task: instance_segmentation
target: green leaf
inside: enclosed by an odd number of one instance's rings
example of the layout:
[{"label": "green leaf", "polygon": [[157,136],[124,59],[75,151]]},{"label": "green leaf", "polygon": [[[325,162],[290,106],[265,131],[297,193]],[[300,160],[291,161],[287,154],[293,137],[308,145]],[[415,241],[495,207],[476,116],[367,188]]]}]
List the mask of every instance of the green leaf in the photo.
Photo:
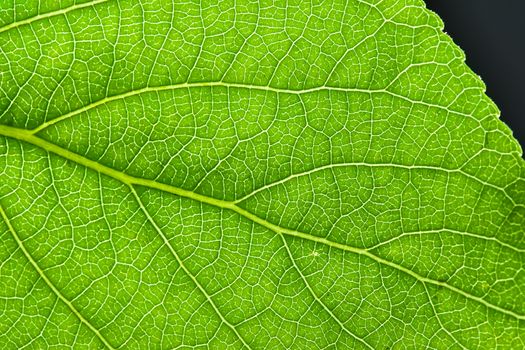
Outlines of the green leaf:
[{"label": "green leaf", "polygon": [[7,349],[201,349],[521,349],[525,347],[525,163],[509,129],[498,119],[499,111],[484,93],[484,83],[464,64],[464,55],[443,32],[443,23],[418,0],[244,1],[187,2],[154,0],[12,1],[0,2],[0,343]]}]

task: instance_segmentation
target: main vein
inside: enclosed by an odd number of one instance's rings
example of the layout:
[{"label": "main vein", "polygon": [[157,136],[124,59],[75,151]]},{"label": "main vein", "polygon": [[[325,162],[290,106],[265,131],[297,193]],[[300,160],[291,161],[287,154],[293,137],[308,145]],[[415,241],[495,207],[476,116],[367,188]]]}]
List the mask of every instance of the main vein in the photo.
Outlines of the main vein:
[{"label": "main vein", "polygon": [[138,185],[155,189],[198,201],[220,208],[231,210],[248,219],[276,233],[296,237],[329,246],[341,250],[365,256],[379,263],[400,271],[423,283],[428,283],[443,287],[486,306],[487,307],[520,320],[525,320],[525,316],[493,304],[483,299],[442,281],[438,281],[421,275],[403,266],[375,255],[367,249],[359,248],[340,243],[299,231],[281,227],[270,222],[238,206],[235,202],[225,201],[152,180],[135,177],[106,166],[63,148],[34,135],[31,131],[2,125],[0,129],[0,134],[9,137],[24,141],[46,150],[81,165],[116,179],[129,186]]}]

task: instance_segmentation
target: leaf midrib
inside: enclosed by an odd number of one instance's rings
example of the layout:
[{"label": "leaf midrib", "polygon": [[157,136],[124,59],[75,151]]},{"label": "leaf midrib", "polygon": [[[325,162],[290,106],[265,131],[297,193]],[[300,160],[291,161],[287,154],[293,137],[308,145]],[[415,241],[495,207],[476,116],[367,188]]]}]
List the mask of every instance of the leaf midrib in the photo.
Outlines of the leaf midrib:
[{"label": "leaf midrib", "polygon": [[479,297],[444,282],[425,277],[403,266],[375,255],[368,250],[340,243],[299,231],[281,227],[270,222],[238,206],[235,202],[225,201],[152,180],[132,176],[109,167],[70,151],[36,136],[27,130],[5,126],[0,126],[0,135],[12,138],[32,144],[49,152],[54,153],[64,158],[93,170],[111,177],[129,186],[137,185],[155,189],[182,197],[191,199],[220,208],[234,211],[241,216],[278,234],[286,235],[306,240],[367,257],[381,264],[388,266],[404,273],[423,283],[428,283],[446,288],[467,298],[478,302],[491,309],[520,320],[525,320],[525,316],[508,309],[493,304]]}]

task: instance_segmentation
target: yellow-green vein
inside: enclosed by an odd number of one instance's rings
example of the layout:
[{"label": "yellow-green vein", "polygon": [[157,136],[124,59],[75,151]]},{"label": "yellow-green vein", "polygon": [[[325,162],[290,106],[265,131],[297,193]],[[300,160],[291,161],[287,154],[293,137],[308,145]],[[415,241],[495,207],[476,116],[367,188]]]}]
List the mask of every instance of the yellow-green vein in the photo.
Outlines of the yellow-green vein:
[{"label": "yellow-green vein", "polygon": [[33,135],[30,131],[6,126],[1,126],[0,134],[9,137],[24,141],[34,145],[91,169],[112,177],[130,186],[138,185],[155,189],[191,199],[225,209],[231,210],[248,219],[274,232],[312,241],[345,251],[365,256],[379,263],[401,271],[421,282],[435,285],[446,288],[467,298],[476,301],[489,308],[520,320],[525,320],[525,316],[493,304],[480,297],[473,295],[447,283],[422,276],[415,272],[403,266],[382,258],[365,249],[351,246],[331,241],[325,238],[312,235],[302,232],[281,227],[263,219],[231,202],[217,199],[155,181],[132,176],[106,166]]}]

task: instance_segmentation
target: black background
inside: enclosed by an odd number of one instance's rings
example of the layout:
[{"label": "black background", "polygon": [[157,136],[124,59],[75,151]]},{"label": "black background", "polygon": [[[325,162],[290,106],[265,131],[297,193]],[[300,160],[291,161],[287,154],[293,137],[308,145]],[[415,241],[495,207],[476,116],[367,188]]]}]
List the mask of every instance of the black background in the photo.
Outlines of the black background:
[{"label": "black background", "polygon": [[487,87],[487,95],[493,99],[501,111],[501,118],[513,131],[514,135],[525,150],[525,0],[425,0],[428,7],[439,15],[445,23],[445,30],[462,49],[466,53],[467,63],[472,70],[481,76]]}]

